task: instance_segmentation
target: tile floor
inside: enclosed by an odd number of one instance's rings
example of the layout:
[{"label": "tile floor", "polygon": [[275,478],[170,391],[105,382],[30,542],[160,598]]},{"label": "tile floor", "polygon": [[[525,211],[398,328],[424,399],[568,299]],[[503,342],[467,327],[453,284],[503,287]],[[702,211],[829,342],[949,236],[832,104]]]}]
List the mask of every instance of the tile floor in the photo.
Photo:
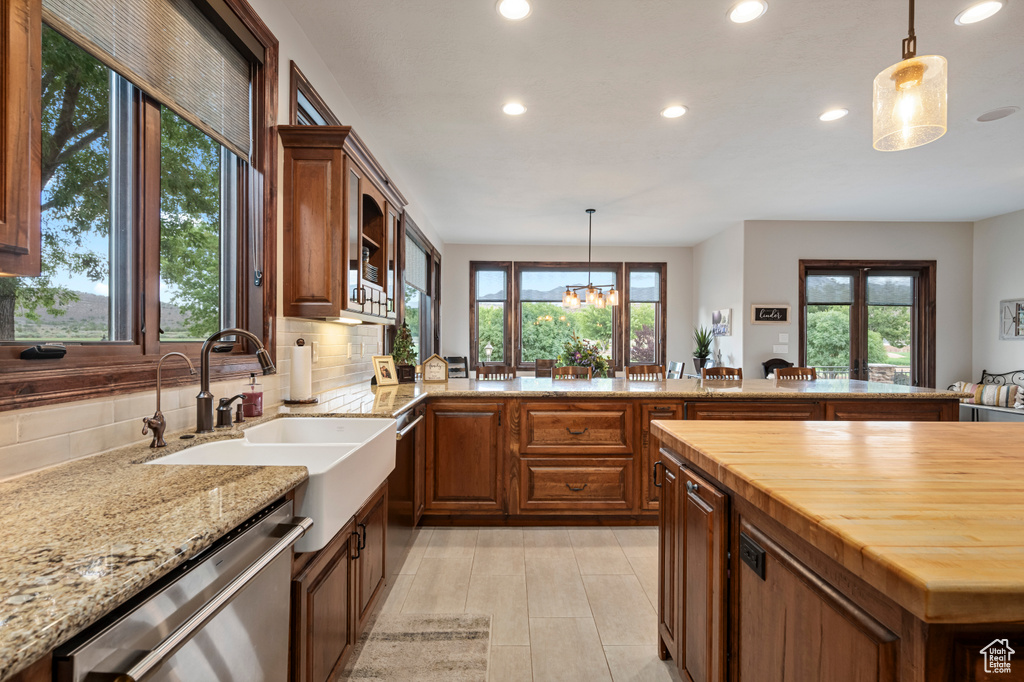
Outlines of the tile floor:
[{"label": "tile floor", "polygon": [[657,528],[564,528],[422,528],[382,608],[382,612],[421,613],[486,613],[492,615],[490,682],[516,682],[679,681],[673,663],[657,660]]}]

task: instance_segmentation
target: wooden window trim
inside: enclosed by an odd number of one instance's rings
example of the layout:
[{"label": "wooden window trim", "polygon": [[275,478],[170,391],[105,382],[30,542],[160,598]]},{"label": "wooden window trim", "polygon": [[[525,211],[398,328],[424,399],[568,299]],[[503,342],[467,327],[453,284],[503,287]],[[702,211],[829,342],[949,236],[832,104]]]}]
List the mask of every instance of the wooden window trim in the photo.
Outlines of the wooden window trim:
[{"label": "wooden window trim", "polygon": [[[469,370],[482,365],[499,366],[510,365],[514,359],[513,330],[514,319],[512,307],[512,261],[470,261],[469,303],[470,329]],[[505,317],[503,339],[506,359],[501,362],[486,362],[479,359],[478,303],[476,286],[477,280],[477,273],[482,270],[487,271],[504,271],[506,283],[505,288],[506,295],[504,303],[505,309]]]},{"label": "wooden window trim", "polygon": [[301,92],[323,118],[327,121],[329,125],[338,126],[342,125],[340,121],[334,114],[327,104],[293,60],[290,63],[289,106],[289,124],[294,125],[298,124],[298,93]]},{"label": "wooden window trim", "polygon": [[396,324],[385,332],[385,348],[388,353],[393,346],[395,334],[405,321],[406,236],[410,236],[427,253],[427,295],[431,297],[431,312],[432,352],[441,355],[440,314],[441,308],[440,276],[442,255],[417,226],[409,214],[403,210],[400,214],[400,223],[397,237],[398,243],[397,248],[400,266],[396,285],[399,289],[396,293]]},{"label": "wooden window trim", "polygon": [[[0,345],[0,411],[67,402],[152,389],[155,385],[156,365],[162,353],[171,348],[185,353],[198,364],[200,343],[161,344],[154,330],[158,328],[158,285],[155,269],[148,268],[150,281],[142,282],[140,255],[148,252],[136,250],[135,266],[136,282],[146,300],[146,320],[134,319],[136,343],[88,344],[70,346],[64,359],[53,361],[24,361],[17,358],[27,344]],[[225,0],[226,5],[264,48],[264,61],[252,63],[254,117],[257,127],[249,172],[242,181],[244,191],[239,196],[240,213],[249,221],[262,226],[261,292],[252,284],[255,277],[250,229],[239,230],[239,275],[247,293],[238,309],[237,324],[256,333],[276,360],[276,276],[277,170],[278,51],[278,40],[245,0]],[[144,221],[137,230],[136,249],[142,249],[154,216],[159,221],[159,163],[155,169],[136,165],[135,221]],[[242,378],[260,370],[252,348],[245,351],[211,358],[211,378],[216,381]],[[144,126],[136,136],[136,145],[159,145],[159,127],[153,128],[152,115],[145,115],[145,104],[141,104],[135,124]],[[30,55],[22,67],[37,81],[41,63],[41,22],[35,22],[36,34]],[[164,369],[163,383],[166,388],[195,383],[196,379],[175,364]],[[0,0],[0,8],[17,14],[39,6],[33,0]],[[34,134],[39,136],[38,87],[35,95]],[[19,78],[18,62],[12,62],[5,76]],[[143,201],[145,196],[156,197],[157,207]],[[38,143],[32,148],[38,170]],[[147,257],[153,258],[154,249],[149,248]]]},{"label": "wooden window trim", "polygon": [[[515,326],[514,335],[517,340],[513,350],[517,371],[530,371],[535,369],[535,363],[522,361],[521,334],[522,322],[520,310],[521,305],[520,286],[522,272],[532,270],[559,269],[585,269],[616,272],[617,286],[621,287],[623,280],[623,263],[599,262],[590,263],[584,262],[518,262],[513,263],[513,302]],[[622,303],[612,309],[612,362],[609,366],[615,371],[622,371],[623,367],[622,346],[623,342],[622,323]]]},{"label": "wooden window trim", "polygon": [[[799,363],[802,367],[806,361],[806,278],[808,271],[829,270],[918,271],[915,312],[912,320],[914,338],[918,340],[912,359],[912,371],[915,378],[914,386],[935,387],[936,373],[936,340],[937,336],[936,317],[936,260],[806,260],[800,259],[799,264],[798,290],[799,340]],[[863,278],[858,277],[856,287],[863,287]],[[864,292],[860,291],[860,300],[864,300]],[[855,353],[861,349],[850,349]],[[866,326],[866,319],[860,322]]]},{"label": "wooden window trim", "polygon": [[631,320],[630,304],[632,299],[630,288],[630,273],[635,272],[657,272],[659,276],[659,294],[660,298],[656,323],[658,328],[656,337],[658,345],[656,354],[657,364],[667,367],[667,332],[666,328],[667,294],[667,263],[647,262],[626,262],[624,268],[624,282],[622,286],[623,296],[620,305],[624,307],[625,321],[623,325],[624,351],[623,363],[628,366],[630,362],[629,356]]}]

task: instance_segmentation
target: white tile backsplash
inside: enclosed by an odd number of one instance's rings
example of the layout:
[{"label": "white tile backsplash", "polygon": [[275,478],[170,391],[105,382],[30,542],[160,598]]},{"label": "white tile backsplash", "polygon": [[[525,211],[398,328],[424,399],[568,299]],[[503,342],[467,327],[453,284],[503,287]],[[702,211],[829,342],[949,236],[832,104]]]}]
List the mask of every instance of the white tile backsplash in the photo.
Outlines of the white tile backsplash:
[{"label": "white tile backsplash", "polygon": [[[142,418],[153,414],[156,406],[155,390],[145,392],[0,413],[0,479],[24,473],[130,444],[149,440],[152,436],[142,435]],[[319,360],[313,367],[313,391],[324,395],[323,400],[339,398],[354,388],[364,388],[374,373],[369,357],[383,343],[383,327],[376,325],[347,326],[333,323],[291,318],[278,318],[278,374],[257,377],[264,390],[264,406],[270,407],[281,403],[288,393],[290,365],[287,349],[300,337],[319,344]],[[168,420],[167,433],[195,426],[195,396],[199,392],[197,375],[193,384],[164,390],[160,408]],[[248,379],[213,383],[210,390],[218,397],[244,392]],[[357,350],[365,343],[367,355],[348,357],[347,350],[350,344]]]}]

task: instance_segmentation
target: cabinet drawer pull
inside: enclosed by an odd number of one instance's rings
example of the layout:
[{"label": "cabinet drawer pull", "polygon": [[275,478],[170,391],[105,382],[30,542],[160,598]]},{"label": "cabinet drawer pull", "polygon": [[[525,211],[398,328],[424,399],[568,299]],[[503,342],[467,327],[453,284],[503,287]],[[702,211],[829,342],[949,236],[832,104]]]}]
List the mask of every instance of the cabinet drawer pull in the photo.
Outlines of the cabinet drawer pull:
[{"label": "cabinet drawer pull", "polygon": [[358,527],[362,529],[361,537],[358,541],[358,546],[359,550],[365,549],[366,543],[366,525],[362,523],[358,523]]},{"label": "cabinet drawer pull", "polygon": [[686,481],[686,488],[689,493],[695,495],[699,492],[699,485],[691,481]]},{"label": "cabinet drawer pull", "polygon": [[575,431],[570,428],[571,427],[566,427],[566,429],[571,435],[575,435],[577,436],[582,435],[588,432],[589,428],[585,428],[581,431]]},{"label": "cabinet drawer pull", "polygon": [[355,536],[355,540],[353,548],[355,551],[355,555],[351,558],[356,559],[360,558],[361,554],[360,539],[360,534],[357,530],[353,531],[351,535]]},{"label": "cabinet drawer pull", "polygon": [[653,482],[654,486],[659,488],[662,487],[662,483],[658,483],[658,465],[664,467],[664,463],[659,460],[658,462],[655,462],[653,469]]},{"label": "cabinet drawer pull", "polygon": [[584,483],[581,487],[576,488],[571,485],[567,483],[566,484],[567,488],[574,492],[578,492],[583,490],[587,487],[588,483]]}]

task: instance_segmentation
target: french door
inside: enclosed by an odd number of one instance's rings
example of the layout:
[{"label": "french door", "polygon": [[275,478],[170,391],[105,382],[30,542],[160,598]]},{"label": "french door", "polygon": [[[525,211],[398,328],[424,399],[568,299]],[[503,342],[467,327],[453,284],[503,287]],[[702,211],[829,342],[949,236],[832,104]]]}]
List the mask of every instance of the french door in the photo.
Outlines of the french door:
[{"label": "french door", "polygon": [[816,367],[820,378],[849,379],[913,386],[934,386],[935,360],[935,261],[821,261],[801,260],[800,265],[800,365]]}]

